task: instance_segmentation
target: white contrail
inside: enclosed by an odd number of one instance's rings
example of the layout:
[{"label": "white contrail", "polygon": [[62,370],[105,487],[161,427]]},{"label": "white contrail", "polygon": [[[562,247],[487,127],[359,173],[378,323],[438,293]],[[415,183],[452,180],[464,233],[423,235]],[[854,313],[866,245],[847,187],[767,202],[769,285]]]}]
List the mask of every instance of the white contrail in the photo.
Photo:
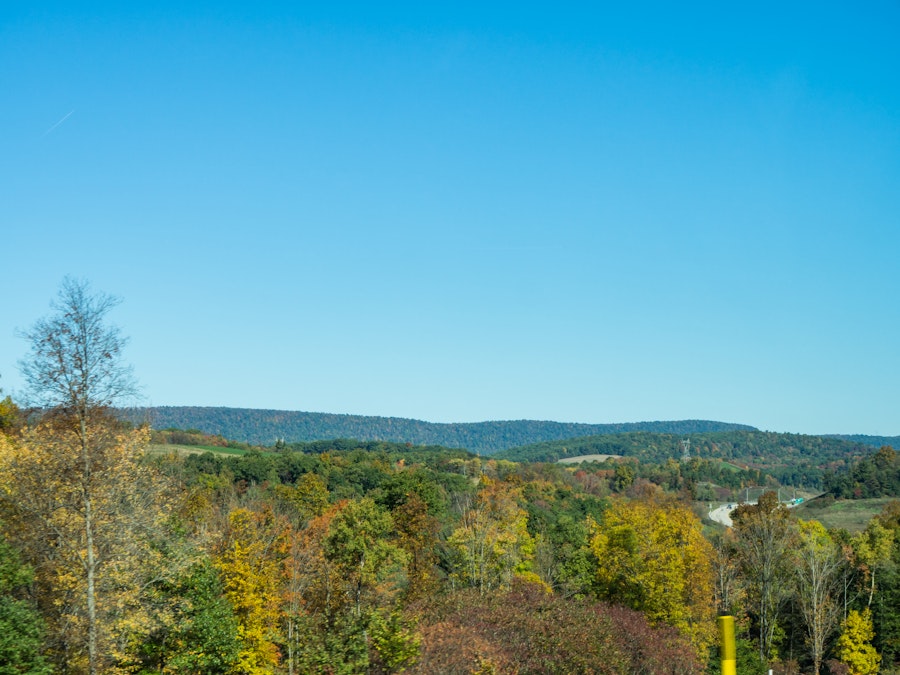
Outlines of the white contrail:
[{"label": "white contrail", "polygon": [[59,126],[69,117],[75,112],[74,108],[57,122],[44,132],[43,136],[47,135],[57,128]]}]

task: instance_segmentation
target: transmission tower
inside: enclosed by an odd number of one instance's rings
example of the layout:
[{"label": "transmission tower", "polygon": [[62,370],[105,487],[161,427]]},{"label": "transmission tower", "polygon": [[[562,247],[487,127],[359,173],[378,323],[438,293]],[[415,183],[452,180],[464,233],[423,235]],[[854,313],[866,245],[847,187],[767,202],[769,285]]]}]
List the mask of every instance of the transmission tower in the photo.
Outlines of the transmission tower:
[{"label": "transmission tower", "polygon": [[690,439],[683,439],[681,442],[682,448],[683,450],[681,460],[682,462],[686,462],[690,460]]}]

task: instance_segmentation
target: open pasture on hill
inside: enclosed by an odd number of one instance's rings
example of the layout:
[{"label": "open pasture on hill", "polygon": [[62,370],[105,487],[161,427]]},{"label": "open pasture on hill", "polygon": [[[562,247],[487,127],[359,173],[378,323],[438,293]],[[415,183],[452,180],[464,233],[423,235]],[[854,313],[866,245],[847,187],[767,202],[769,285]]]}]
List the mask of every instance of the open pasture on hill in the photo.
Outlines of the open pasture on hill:
[{"label": "open pasture on hill", "polygon": [[578,464],[584,462],[603,462],[612,459],[618,459],[622,458],[622,455],[607,454],[591,454],[589,455],[585,455],[559,459],[557,463],[564,464]]},{"label": "open pasture on hill", "polygon": [[184,445],[180,444],[151,444],[147,446],[147,452],[152,455],[169,454],[175,454],[181,456],[193,454],[201,454],[205,452],[234,455],[242,455],[247,454],[246,450],[235,448],[216,446]]},{"label": "open pasture on hill", "polygon": [[871,518],[879,514],[885,506],[895,498],[879,497],[870,499],[826,501],[813,500],[799,506],[794,509],[796,515],[803,520],[817,520],[828,528],[838,528],[845,529],[852,533],[864,530]]}]

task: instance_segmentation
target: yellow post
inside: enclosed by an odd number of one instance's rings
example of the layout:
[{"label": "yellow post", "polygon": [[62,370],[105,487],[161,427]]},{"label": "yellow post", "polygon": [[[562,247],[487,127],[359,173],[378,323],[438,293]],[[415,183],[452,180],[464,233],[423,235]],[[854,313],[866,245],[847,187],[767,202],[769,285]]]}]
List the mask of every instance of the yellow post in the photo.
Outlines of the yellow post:
[{"label": "yellow post", "polygon": [[734,628],[734,616],[719,616],[718,621],[721,643],[721,671],[722,675],[736,675],[736,654]]}]

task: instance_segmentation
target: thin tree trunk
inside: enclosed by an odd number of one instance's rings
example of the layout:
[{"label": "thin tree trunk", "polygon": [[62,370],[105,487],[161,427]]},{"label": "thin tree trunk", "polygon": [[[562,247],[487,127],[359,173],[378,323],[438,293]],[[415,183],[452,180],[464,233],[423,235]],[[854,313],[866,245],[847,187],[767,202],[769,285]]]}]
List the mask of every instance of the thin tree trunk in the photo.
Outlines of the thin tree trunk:
[{"label": "thin tree trunk", "polygon": [[97,675],[98,671],[97,636],[97,625],[95,583],[95,570],[96,564],[94,552],[93,533],[93,527],[90,496],[85,495],[85,522],[87,569],[87,599],[89,670],[91,675]]},{"label": "thin tree trunk", "polygon": [[287,639],[288,647],[288,675],[294,675],[294,621],[292,618],[288,620],[288,641]]},{"label": "thin tree trunk", "polygon": [[86,599],[88,618],[88,650],[90,675],[98,675],[98,632],[96,606],[95,579],[96,566],[95,551],[93,536],[93,520],[91,490],[91,465],[88,447],[86,424],[86,412],[81,411],[80,420],[80,426],[82,459],[84,464],[82,489],[84,508],[84,520],[86,555],[86,580],[87,584]]}]

